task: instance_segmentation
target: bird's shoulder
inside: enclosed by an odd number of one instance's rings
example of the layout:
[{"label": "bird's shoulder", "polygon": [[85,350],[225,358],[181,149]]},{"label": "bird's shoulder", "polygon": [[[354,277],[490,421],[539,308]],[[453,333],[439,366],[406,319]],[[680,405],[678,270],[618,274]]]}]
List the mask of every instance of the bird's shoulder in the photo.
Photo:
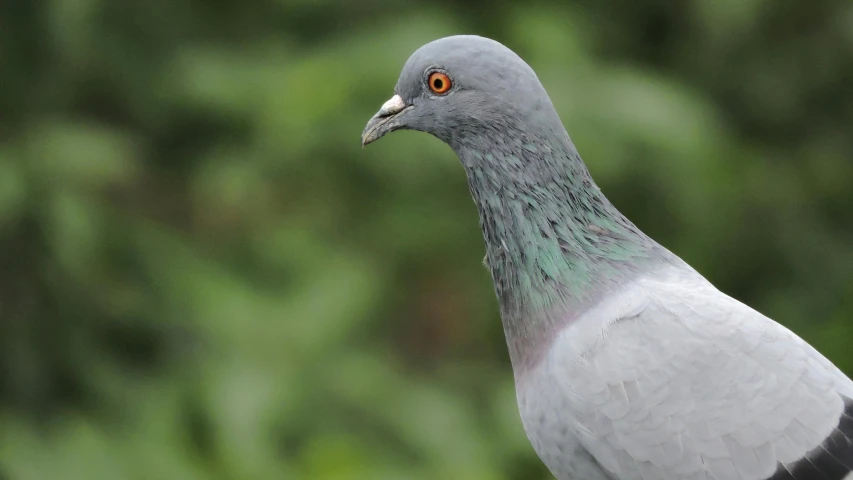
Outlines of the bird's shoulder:
[{"label": "bird's shoulder", "polygon": [[842,372],[801,338],[783,326],[720,291],[691,269],[673,269],[642,277],[587,312],[576,323],[559,334],[542,368],[566,397],[578,438],[603,466],[623,479],[644,478],[705,478],[757,480],[771,478],[778,469],[796,466],[805,454],[820,446],[837,429],[849,398],[853,398],[853,384]]}]

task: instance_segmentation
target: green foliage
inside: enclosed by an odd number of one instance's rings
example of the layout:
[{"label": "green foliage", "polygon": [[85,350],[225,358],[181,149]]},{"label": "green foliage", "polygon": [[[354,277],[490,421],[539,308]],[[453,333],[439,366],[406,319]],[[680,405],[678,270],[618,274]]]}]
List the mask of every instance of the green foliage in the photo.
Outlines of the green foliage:
[{"label": "green foliage", "polygon": [[611,200],[642,228],[691,263],[721,288],[801,333],[847,372],[853,372],[853,247],[853,134],[853,39],[849,1],[790,2],[696,0],[670,3],[616,0],[564,7],[542,0],[510,4],[263,0],[258,2],[31,0],[0,5],[3,80],[0,89],[0,472],[7,479],[449,479],[498,480],[550,478],[526,442],[515,407],[512,380],[476,218],[461,169],[449,148],[427,135],[401,131],[362,151],[358,140],[364,123],[391,94],[401,65],[417,46],[446,34],[469,32],[493,36],[516,50],[536,68],[593,174]]}]

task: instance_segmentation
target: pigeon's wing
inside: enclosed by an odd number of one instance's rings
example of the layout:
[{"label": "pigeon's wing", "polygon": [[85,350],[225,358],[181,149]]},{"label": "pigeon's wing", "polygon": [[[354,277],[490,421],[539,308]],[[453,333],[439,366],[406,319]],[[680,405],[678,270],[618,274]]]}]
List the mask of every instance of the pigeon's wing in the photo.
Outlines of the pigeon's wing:
[{"label": "pigeon's wing", "polygon": [[[840,480],[853,478],[853,383],[815,349],[784,327],[715,289],[697,274],[688,272],[674,278],[640,280],[622,300],[618,310],[623,311],[594,334],[572,326],[563,332],[545,362],[550,374],[568,399],[576,436],[601,466],[621,480]],[[607,306],[589,312],[592,316],[606,314]]]}]

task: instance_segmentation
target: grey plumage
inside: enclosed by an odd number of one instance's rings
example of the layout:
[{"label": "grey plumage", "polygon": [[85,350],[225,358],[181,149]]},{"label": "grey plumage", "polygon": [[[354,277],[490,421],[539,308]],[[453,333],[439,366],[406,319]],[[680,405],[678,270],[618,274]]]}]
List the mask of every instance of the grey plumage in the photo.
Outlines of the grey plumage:
[{"label": "grey plumage", "polygon": [[[804,341],[779,324],[720,292],[679,258],[645,235],[607,200],[594,183],[535,73],[521,58],[495,41],[473,36],[455,36],[429,43],[413,54],[402,70],[394,96],[369,122],[361,138],[365,145],[396,129],[407,128],[431,133],[451,146],[463,163],[479,217],[515,376],[519,407],[525,430],[539,456],[559,479],[678,480],[831,480],[853,477],[853,382]],[[453,88],[439,93],[429,83],[435,74],[446,75]]]}]

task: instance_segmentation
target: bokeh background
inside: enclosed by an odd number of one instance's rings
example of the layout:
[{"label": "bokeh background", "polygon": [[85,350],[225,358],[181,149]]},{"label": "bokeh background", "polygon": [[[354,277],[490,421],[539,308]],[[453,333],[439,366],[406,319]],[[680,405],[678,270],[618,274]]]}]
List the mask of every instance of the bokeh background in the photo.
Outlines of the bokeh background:
[{"label": "bokeh background", "polygon": [[785,324],[811,342],[849,374],[853,371],[853,4],[844,0],[603,0],[568,3],[540,0],[519,2],[239,0],[13,0],[0,3],[0,478],[13,480],[400,479],[528,480],[550,478],[524,437],[515,405],[511,373],[473,205],[462,170],[451,150],[429,135],[400,131],[362,151],[359,136],[366,121],[391,94],[400,68],[413,50],[430,40],[457,32],[495,37],[521,54],[536,69],[594,176],[610,199],[645,231],[687,260],[723,290]]}]

